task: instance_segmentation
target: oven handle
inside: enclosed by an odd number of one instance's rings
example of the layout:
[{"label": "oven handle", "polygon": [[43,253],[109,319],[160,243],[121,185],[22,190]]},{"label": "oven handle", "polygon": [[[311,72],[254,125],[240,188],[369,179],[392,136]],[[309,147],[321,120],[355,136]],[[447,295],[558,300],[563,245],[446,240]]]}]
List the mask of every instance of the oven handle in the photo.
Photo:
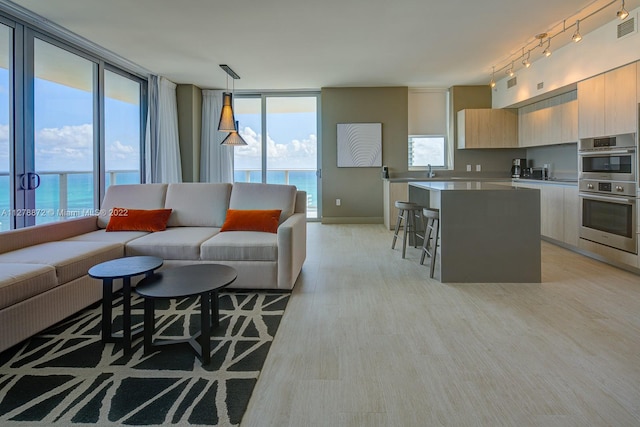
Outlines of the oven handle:
[{"label": "oven handle", "polygon": [[613,154],[631,154],[635,153],[635,148],[630,148],[632,149],[618,150],[580,150],[579,153],[582,156],[599,156]]},{"label": "oven handle", "polygon": [[627,198],[611,196],[604,196],[596,195],[588,193],[579,193],[579,197],[585,198],[603,201],[623,203],[630,204],[637,200],[634,198]]}]

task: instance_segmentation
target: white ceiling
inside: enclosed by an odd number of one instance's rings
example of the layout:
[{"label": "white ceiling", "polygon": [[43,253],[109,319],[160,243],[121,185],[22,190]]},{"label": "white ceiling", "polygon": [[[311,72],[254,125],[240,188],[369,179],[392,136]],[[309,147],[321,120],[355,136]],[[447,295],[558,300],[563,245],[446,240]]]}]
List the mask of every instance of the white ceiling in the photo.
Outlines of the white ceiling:
[{"label": "white ceiling", "polygon": [[[232,1],[190,0],[14,0],[17,4],[157,74],[164,76],[177,83],[191,83],[203,88],[226,88],[226,74],[217,65],[226,63],[242,78],[235,83],[235,90],[270,90],[313,89],[329,86],[377,86],[444,87],[488,83],[493,65],[500,69],[514,59],[519,66],[522,46],[535,47],[534,35],[543,32],[560,33],[565,19],[567,27],[612,0],[414,0],[236,0]],[[621,3],[617,1],[606,9],[581,23],[582,34],[613,19]],[[555,48],[569,41],[573,32],[573,27],[552,40]],[[630,10],[640,5],[640,0],[626,0],[626,8]],[[531,53],[534,60],[541,54],[540,48]]]}]

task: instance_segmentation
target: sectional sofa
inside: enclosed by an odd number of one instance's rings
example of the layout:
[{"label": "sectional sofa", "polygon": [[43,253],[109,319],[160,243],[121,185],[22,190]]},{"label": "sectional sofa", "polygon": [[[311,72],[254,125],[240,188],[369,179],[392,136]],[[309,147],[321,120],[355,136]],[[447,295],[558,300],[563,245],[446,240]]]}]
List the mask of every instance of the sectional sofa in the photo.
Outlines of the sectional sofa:
[{"label": "sectional sofa", "polygon": [[[0,352],[10,347],[101,299],[102,287],[100,282],[88,276],[87,271],[95,264],[124,256],[151,255],[164,259],[164,268],[197,263],[221,263],[237,268],[238,276],[231,288],[292,290],[306,257],[306,193],[288,185],[247,183],[225,184],[201,183],[166,184],[117,185],[109,187],[97,216],[89,216],[0,233]],[[172,209],[166,230],[157,232],[137,231],[106,231],[111,215],[118,208],[146,210],[159,209]],[[228,210],[281,210],[276,233],[260,231],[221,231]]]}]

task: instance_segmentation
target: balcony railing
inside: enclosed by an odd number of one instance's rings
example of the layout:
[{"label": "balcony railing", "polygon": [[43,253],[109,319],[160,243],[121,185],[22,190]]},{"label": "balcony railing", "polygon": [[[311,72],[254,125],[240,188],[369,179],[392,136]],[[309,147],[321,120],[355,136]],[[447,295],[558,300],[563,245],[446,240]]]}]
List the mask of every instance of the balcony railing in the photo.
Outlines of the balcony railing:
[{"label": "balcony railing", "polygon": [[[93,171],[48,171],[38,173],[41,178],[41,184],[36,194],[36,212],[41,213],[36,215],[36,223],[51,222],[70,217],[90,214],[94,209]],[[317,218],[317,181],[315,169],[269,169],[266,180],[271,183],[294,185],[301,190],[307,191],[307,218]],[[10,178],[8,172],[0,172],[0,231],[10,229],[10,216],[17,213],[11,212],[10,199]],[[106,185],[136,183],[134,176],[139,183],[139,170],[107,170],[107,176]],[[235,171],[235,182],[262,182],[261,171],[257,169],[244,169]]]},{"label": "balcony railing", "polygon": [[[299,189],[307,192],[307,218],[318,218],[318,213],[317,178],[316,169],[302,168],[290,168],[286,169],[283,168],[279,169],[268,169],[267,174],[267,183],[293,185]],[[237,182],[262,182],[262,169],[235,169],[234,174],[234,180]]]}]

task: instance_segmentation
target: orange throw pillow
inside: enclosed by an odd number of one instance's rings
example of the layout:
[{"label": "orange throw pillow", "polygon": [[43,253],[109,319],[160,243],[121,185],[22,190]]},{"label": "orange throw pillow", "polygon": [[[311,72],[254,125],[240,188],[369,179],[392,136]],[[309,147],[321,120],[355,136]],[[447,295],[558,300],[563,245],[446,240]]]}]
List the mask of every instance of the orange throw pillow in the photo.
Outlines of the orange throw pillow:
[{"label": "orange throw pillow", "polygon": [[278,227],[281,210],[236,210],[228,209],[225,220],[220,232],[230,231],[258,231],[276,233]]},{"label": "orange throw pillow", "polygon": [[171,213],[173,209],[166,209],[146,210],[122,208],[112,208],[110,219],[107,225],[106,231],[147,231],[152,232],[165,230]]}]

